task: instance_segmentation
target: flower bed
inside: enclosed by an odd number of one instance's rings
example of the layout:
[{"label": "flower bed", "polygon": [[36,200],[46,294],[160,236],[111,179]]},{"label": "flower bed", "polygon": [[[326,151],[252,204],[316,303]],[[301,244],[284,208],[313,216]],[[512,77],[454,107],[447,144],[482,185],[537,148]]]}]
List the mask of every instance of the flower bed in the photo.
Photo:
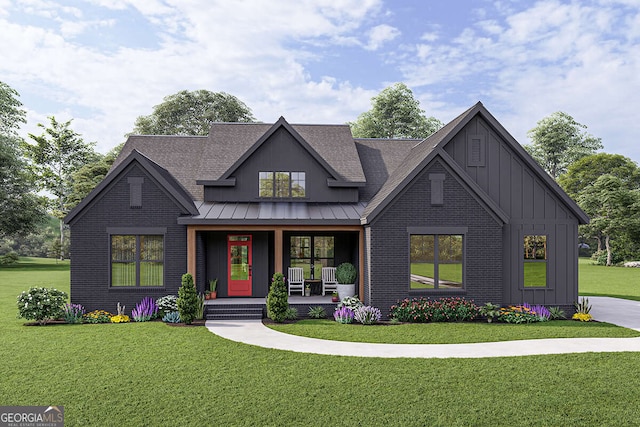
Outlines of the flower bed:
[{"label": "flower bed", "polygon": [[432,300],[428,298],[412,299],[405,299],[392,306],[390,312],[390,318],[403,322],[425,323],[428,322],[446,322],[467,321],[474,320],[479,314],[479,307],[471,300],[467,300],[457,297],[449,297]]}]

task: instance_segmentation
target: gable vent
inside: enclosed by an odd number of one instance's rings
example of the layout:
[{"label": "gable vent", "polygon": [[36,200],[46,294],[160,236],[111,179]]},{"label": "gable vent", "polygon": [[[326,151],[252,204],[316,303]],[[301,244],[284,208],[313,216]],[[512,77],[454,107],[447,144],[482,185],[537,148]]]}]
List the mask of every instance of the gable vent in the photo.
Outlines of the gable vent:
[{"label": "gable vent", "polygon": [[485,166],[485,140],[484,135],[469,135],[467,142],[468,152],[467,160],[468,166]]},{"label": "gable vent", "polygon": [[142,185],[145,179],[141,177],[128,177],[127,181],[129,185],[130,201],[130,208],[137,209],[142,208]]}]

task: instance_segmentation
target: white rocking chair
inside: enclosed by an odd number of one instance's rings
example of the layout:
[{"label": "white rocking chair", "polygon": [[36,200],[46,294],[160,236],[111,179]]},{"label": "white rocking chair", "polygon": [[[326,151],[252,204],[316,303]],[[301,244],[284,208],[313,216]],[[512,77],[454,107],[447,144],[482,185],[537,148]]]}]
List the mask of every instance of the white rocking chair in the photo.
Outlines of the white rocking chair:
[{"label": "white rocking chair", "polygon": [[321,272],[322,282],[322,295],[324,296],[327,291],[337,291],[337,282],[335,277],[336,267],[323,267]]},{"label": "white rocking chair", "polygon": [[304,296],[304,281],[303,268],[299,267],[288,267],[288,275],[287,279],[288,287],[288,295],[291,295],[291,291],[300,291],[302,296]]}]

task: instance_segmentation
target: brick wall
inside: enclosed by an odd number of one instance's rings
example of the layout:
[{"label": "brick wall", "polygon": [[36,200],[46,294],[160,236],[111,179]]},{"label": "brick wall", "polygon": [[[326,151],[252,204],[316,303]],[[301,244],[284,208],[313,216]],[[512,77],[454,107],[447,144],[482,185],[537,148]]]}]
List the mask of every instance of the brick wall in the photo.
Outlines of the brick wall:
[{"label": "brick wall", "polygon": [[[502,300],[502,223],[487,211],[485,205],[471,195],[454,174],[436,159],[410,183],[375,220],[367,230],[367,243],[370,247],[370,259],[368,285],[365,293],[370,299],[369,303],[380,308],[384,316],[388,316],[389,308],[399,300],[406,298],[457,296],[475,300],[478,305],[490,301],[499,304]],[[465,273],[464,290],[410,290],[409,261],[409,235],[406,227],[466,227],[464,263]],[[431,185],[428,174],[444,174],[444,203],[440,206],[431,206]]]}]

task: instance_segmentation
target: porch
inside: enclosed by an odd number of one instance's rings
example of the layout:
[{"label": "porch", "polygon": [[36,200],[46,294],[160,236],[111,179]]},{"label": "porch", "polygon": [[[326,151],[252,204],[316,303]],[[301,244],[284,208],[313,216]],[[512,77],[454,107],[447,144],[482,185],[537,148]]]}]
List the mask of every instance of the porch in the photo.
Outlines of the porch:
[{"label": "porch", "polygon": [[[205,320],[228,320],[251,319],[261,319],[266,317],[266,298],[219,298],[205,301]],[[313,295],[309,297],[297,296],[292,295],[288,298],[290,306],[297,309],[299,319],[307,318],[307,314],[310,307],[320,306],[324,307],[328,317],[330,319],[337,304],[331,301],[331,295],[322,296],[320,295]]]}]

